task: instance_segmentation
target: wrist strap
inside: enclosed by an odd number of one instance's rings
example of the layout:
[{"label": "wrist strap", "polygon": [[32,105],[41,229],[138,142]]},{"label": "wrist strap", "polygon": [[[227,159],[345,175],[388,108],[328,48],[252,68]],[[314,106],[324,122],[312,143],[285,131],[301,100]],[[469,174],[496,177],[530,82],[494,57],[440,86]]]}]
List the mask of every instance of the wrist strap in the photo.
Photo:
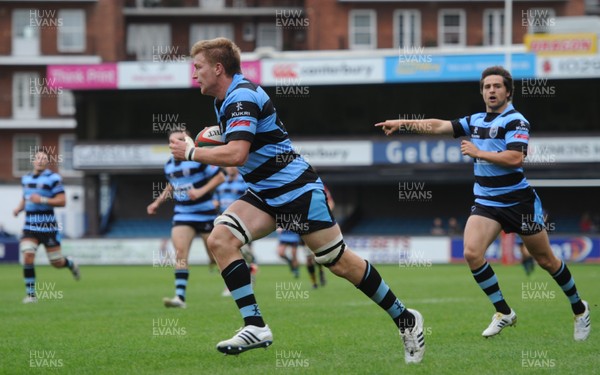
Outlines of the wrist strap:
[{"label": "wrist strap", "polygon": [[195,147],[193,148],[191,148],[189,152],[186,157],[187,157],[187,160],[192,161],[193,161],[193,157],[195,152]]}]

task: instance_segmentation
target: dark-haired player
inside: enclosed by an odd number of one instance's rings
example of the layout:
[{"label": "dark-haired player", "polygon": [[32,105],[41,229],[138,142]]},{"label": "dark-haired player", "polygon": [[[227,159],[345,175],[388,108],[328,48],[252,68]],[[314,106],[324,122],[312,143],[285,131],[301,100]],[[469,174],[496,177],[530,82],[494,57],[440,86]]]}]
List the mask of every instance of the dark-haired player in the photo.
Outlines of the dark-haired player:
[{"label": "dark-haired player", "polygon": [[574,338],[578,341],[585,340],[590,332],[590,315],[588,303],[580,298],[573,278],[566,264],[556,257],[552,251],[544,224],[544,217],[540,199],[525,178],[522,166],[526,155],[529,138],[530,124],[521,113],[517,112],[511,102],[514,91],[512,75],[502,67],[495,66],[483,70],[480,82],[480,89],[487,112],[478,113],[452,121],[434,119],[412,120],[389,120],[377,124],[388,136],[395,131],[409,130],[425,134],[447,134],[455,137],[468,136],[470,140],[461,140],[461,154],[473,157],[475,181],[474,188],[475,202],[464,231],[464,256],[477,283],[490,299],[496,310],[491,323],[481,334],[486,338],[498,334],[504,327],[515,325],[517,317],[515,311],[509,307],[500,290],[496,275],[484,256],[486,250],[502,230],[508,233],[517,233],[539,265],[551,275],[563,290],[569,300],[575,317]]}]

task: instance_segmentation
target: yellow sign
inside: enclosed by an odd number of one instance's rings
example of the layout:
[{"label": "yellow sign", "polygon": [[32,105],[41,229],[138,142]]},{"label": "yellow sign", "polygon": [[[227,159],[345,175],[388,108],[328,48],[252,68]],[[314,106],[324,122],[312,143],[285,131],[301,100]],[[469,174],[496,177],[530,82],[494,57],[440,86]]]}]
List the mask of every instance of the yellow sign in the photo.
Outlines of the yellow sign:
[{"label": "yellow sign", "polygon": [[598,45],[597,34],[593,33],[572,33],[568,34],[526,34],[524,40],[527,50],[543,56],[582,55],[596,54]]}]

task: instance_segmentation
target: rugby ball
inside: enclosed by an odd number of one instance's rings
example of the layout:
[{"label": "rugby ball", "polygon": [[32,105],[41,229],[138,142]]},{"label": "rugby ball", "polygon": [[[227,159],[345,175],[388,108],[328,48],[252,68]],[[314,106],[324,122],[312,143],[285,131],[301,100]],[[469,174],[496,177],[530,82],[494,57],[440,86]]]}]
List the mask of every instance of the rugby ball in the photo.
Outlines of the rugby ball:
[{"label": "rugby ball", "polygon": [[222,135],[219,125],[212,126],[206,127],[199,132],[195,138],[195,145],[198,147],[213,147],[222,145],[226,144],[222,140]]}]

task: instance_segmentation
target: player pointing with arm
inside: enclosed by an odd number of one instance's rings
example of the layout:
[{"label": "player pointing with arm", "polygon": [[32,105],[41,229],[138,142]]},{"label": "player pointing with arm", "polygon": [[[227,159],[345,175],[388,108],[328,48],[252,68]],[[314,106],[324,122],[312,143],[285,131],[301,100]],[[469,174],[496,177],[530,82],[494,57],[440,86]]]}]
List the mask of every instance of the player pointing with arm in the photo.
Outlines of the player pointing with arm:
[{"label": "player pointing with arm", "polygon": [[496,312],[489,327],[481,333],[485,337],[496,335],[506,326],[515,325],[517,317],[502,295],[495,273],[484,257],[486,250],[502,230],[519,234],[532,255],[541,267],[550,273],[569,299],[575,317],[574,340],[585,340],[590,332],[590,316],[588,304],[579,297],[575,283],[567,266],[553,254],[545,227],[541,201],[524,176],[522,165],[527,152],[530,124],[512,105],[513,81],[509,71],[497,66],[484,69],[480,82],[480,89],[486,108],[486,113],[478,113],[452,121],[434,119],[412,120],[388,120],[377,124],[388,136],[394,132],[407,130],[425,134],[447,134],[456,137],[469,136],[471,141],[461,140],[461,154],[473,157],[475,180],[474,188],[475,202],[464,231],[464,256],[476,281],[495,306]]},{"label": "player pointing with arm", "polygon": [[[226,38],[196,42],[191,51],[194,67],[193,78],[198,82],[202,94],[215,97],[215,108],[225,144],[214,148],[195,148],[189,138],[186,143],[174,139],[170,146],[175,159],[192,159],[199,162],[222,166],[237,166],[250,189],[215,220],[215,227],[209,238],[208,244],[216,259],[226,284],[244,320],[244,327],[230,339],[217,343],[217,350],[227,354],[237,354],[250,349],[269,346],[273,339],[271,331],[264,321],[251,285],[249,271],[239,251],[242,245],[272,233],[276,227],[296,228],[306,244],[315,254],[317,262],[328,266],[333,273],[348,280],[388,313],[398,328],[405,343],[405,362],[420,362],[424,352],[423,319],[420,313],[406,308],[396,297],[373,266],[347,248],[339,228],[327,206],[322,181],[309,164],[294,151],[286,130],[279,118],[271,100],[262,88],[248,81],[241,73],[239,48]],[[327,317],[334,320],[340,317]]]}]

